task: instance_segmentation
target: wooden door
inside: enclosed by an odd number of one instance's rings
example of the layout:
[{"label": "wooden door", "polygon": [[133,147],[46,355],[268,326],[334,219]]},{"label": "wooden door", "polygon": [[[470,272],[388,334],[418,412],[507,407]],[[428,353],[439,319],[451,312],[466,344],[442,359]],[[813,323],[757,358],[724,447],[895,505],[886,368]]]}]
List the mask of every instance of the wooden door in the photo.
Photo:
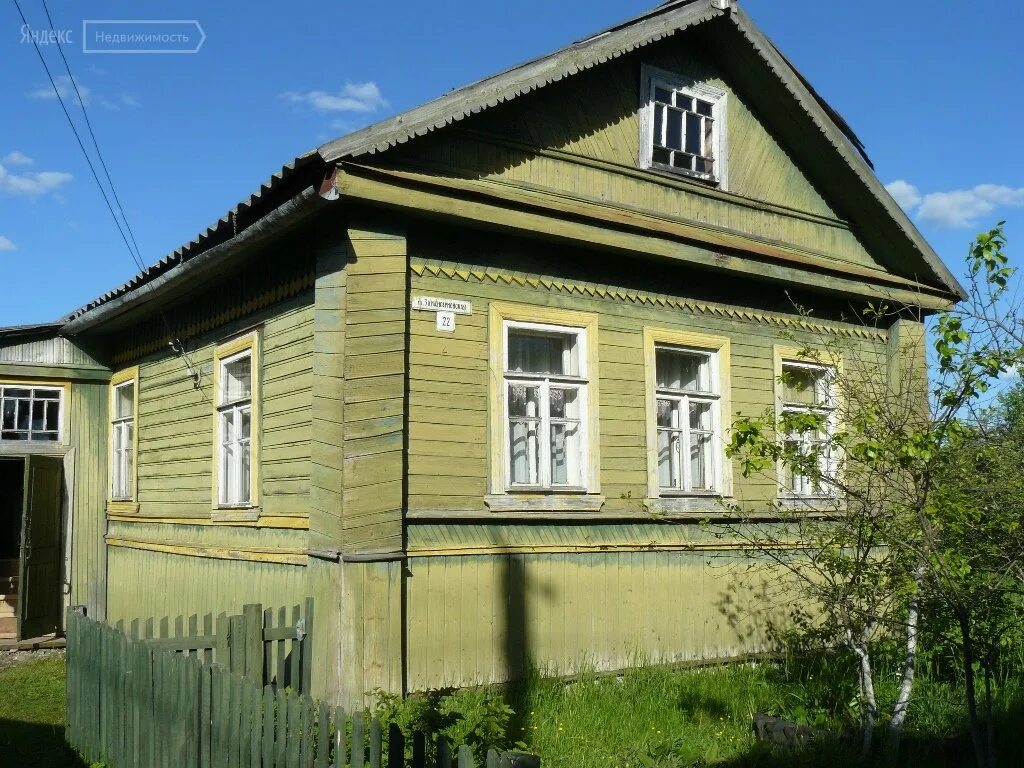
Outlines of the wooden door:
[{"label": "wooden door", "polygon": [[60,626],[62,571],[61,527],[63,500],[63,461],[61,457],[43,456],[30,456],[26,458],[24,491],[19,606],[19,639],[33,638],[57,632]]}]

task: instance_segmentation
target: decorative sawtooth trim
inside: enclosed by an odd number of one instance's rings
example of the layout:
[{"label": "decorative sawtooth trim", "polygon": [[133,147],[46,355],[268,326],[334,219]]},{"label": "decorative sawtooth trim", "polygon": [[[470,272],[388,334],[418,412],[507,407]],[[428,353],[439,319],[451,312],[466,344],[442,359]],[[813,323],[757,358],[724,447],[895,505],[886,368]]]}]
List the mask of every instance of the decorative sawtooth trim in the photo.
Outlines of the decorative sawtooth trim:
[{"label": "decorative sawtooth trim", "polygon": [[[191,323],[175,332],[184,339],[194,337],[235,320],[242,318],[262,309],[299,294],[315,285],[315,272],[309,271],[277,285],[255,296],[245,300],[214,315]],[[112,356],[114,363],[118,365],[131,360],[135,360],[164,348],[166,344],[165,339],[159,338],[148,342],[120,350]]]},{"label": "decorative sawtooth trim", "polygon": [[493,270],[470,270],[438,264],[417,262],[410,265],[411,272],[420,277],[426,275],[472,282],[543,289],[560,293],[676,309],[696,315],[712,316],[758,323],[775,327],[833,334],[840,337],[864,339],[883,342],[889,338],[885,330],[841,326],[837,324],[810,321],[796,317],[732,307],[724,305],[601,285],[567,281],[512,272],[501,272]]}]

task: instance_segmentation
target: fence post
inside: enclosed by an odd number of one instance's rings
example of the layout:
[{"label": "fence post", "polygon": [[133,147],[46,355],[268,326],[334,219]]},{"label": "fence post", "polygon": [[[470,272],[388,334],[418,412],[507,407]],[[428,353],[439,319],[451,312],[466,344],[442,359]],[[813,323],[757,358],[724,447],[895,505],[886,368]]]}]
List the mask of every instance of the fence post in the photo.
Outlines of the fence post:
[{"label": "fence post", "polygon": [[263,637],[262,604],[248,604],[243,607],[242,619],[244,624],[245,642],[245,663],[244,676],[260,687],[264,684],[263,673]]},{"label": "fence post", "polygon": [[375,716],[371,719],[369,736],[370,736],[369,750],[370,768],[381,768],[382,744],[382,725],[380,719]]},{"label": "fence post", "polygon": [[231,638],[229,617],[224,613],[220,613],[216,618],[216,633],[214,657],[213,662],[229,669],[230,663],[230,642]]},{"label": "fence post", "polygon": [[311,677],[312,679],[313,643],[313,631],[314,603],[313,598],[306,598],[304,610],[305,614],[304,619],[305,623],[304,627],[305,633],[301,644],[302,672],[302,680],[301,689],[303,693],[310,694],[312,690]]},{"label": "fence post", "polygon": [[351,768],[364,768],[365,762],[365,723],[363,713],[357,710],[352,716],[352,725],[351,758],[350,764]]},{"label": "fence post", "polygon": [[451,747],[448,738],[443,735],[439,735],[437,739],[437,768],[452,768],[452,762]]},{"label": "fence post", "polygon": [[471,749],[466,745],[464,744],[459,746],[457,754],[457,762],[458,768],[475,768],[473,756]]},{"label": "fence post", "polygon": [[403,768],[405,764],[405,740],[401,730],[396,723],[391,723],[389,727],[388,742],[388,764],[389,768]]}]

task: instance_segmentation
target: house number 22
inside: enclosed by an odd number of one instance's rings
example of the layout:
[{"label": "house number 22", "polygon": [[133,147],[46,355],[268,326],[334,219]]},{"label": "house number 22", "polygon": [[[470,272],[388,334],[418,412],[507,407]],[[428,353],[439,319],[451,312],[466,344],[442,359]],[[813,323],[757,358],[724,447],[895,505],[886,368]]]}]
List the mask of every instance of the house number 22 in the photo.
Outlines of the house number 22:
[{"label": "house number 22", "polygon": [[436,314],[436,329],[441,332],[452,333],[455,331],[455,313],[447,311],[438,311]]}]

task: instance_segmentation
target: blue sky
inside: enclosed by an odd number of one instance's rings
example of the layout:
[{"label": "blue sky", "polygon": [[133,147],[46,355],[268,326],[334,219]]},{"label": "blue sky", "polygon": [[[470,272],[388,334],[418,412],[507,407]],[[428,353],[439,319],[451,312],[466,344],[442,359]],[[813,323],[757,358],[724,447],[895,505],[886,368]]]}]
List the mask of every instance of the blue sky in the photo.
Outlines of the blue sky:
[{"label": "blue sky", "polygon": [[[364,3],[178,2],[174,3],[47,0],[57,29],[70,29],[72,44],[64,47],[145,262],[152,263],[216,220],[287,161],[326,140],[415,105],[462,84],[552,50],[654,5],[652,0],[533,0]],[[1012,251],[1024,211],[1024,159],[1020,139],[1024,113],[1024,69],[1017,53],[1024,34],[1024,10],[1019,2],[922,0],[808,3],[804,0],[746,0],[741,4],[861,135],[884,183],[903,182],[894,188],[926,236],[956,272],[973,232],[1006,217]],[[125,280],[136,271],[94,183],[31,45],[22,41],[22,23],[12,2],[0,7],[0,325],[51,320]],[[207,37],[197,55],[107,55],[82,53],[82,20],[86,19],[198,19]],[[48,28],[40,0],[18,0],[34,27]],[[55,74],[64,72],[55,45],[42,48]]]}]

